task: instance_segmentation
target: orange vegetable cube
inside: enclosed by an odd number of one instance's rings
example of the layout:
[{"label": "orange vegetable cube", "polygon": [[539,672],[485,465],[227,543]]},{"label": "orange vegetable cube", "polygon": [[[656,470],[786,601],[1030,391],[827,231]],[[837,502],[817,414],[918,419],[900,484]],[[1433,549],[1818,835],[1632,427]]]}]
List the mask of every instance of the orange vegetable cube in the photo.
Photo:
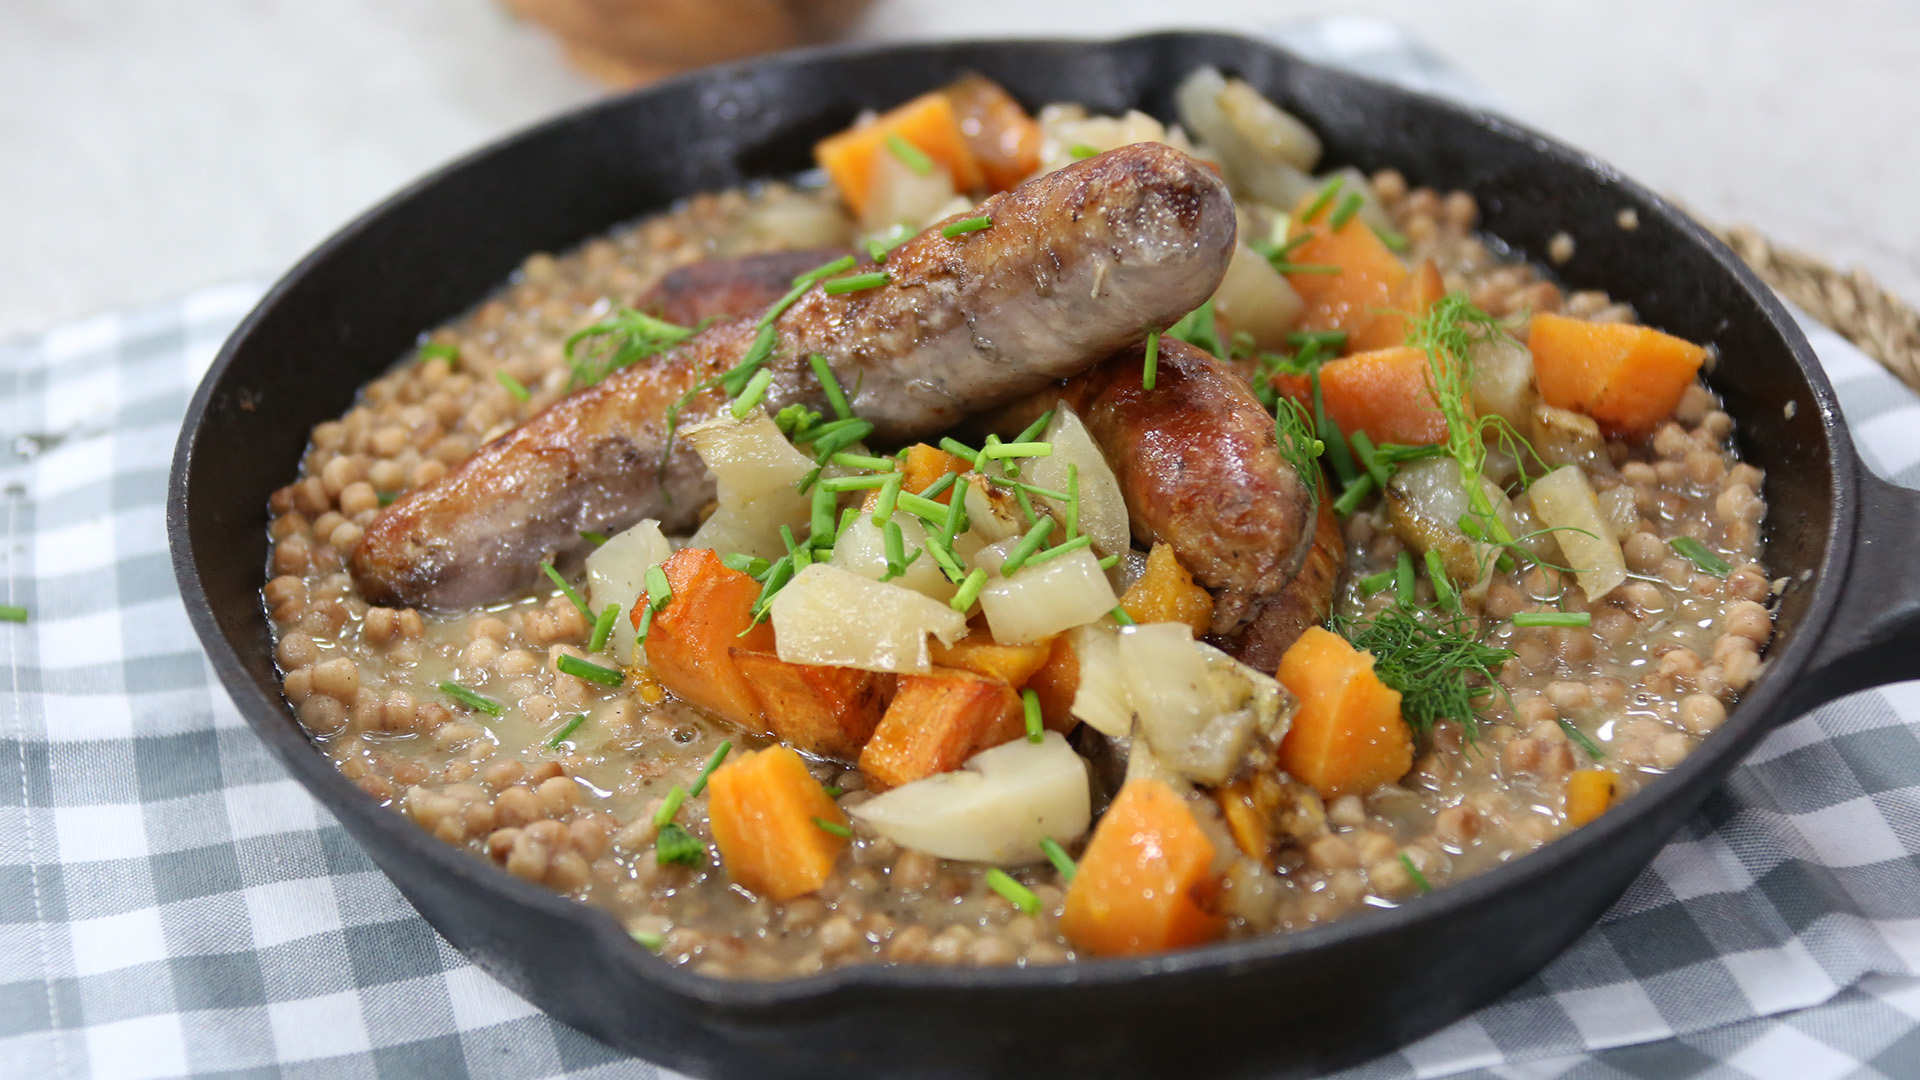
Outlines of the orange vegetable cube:
[{"label": "orange vegetable cube", "polygon": [[920,96],[864,124],[824,139],[813,148],[816,161],[827,173],[857,218],[864,214],[870,193],[875,159],[877,154],[888,153],[887,136],[896,134],[948,170],[958,191],[967,191],[982,187],[983,177],[956,116],[950,97],[937,91]]},{"label": "orange vegetable cube", "polygon": [[1543,312],[1533,317],[1528,340],[1541,397],[1547,404],[1589,415],[1611,434],[1644,435],[1673,414],[1687,386],[1693,382],[1707,355],[1703,347],[1641,325],[1594,323]]},{"label": "orange vegetable cube", "polygon": [[[972,469],[972,462],[925,443],[910,446],[903,468],[902,484],[904,490],[918,495],[949,473],[960,474]],[[950,487],[935,497],[935,501],[945,504],[950,502],[954,486]]]},{"label": "orange vegetable cube", "polygon": [[963,135],[990,188],[996,191],[1010,190],[1038,168],[1042,136],[1041,129],[1020,104],[997,83],[972,72],[942,90],[951,102]]},{"label": "orange vegetable cube", "polygon": [[1033,690],[1040,703],[1044,725],[1049,729],[1069,734],[1079,722],[1070,711],[1079,687],[1080,677],[1080,663],[1069,637],[1063,634],[1052,639],[1046,663],[1026,681],[1025,688]]},{"label": "orange vegetable cube", "polygon": [[893,675],[837,666],[795,664],[780,660],[776,654],[733,648],[729,653],[760,704],[766,725],[774,737],[805,753],[853,762],[876,727],[892,695],[895,681]]},{"label": "orange vegetable cube", "polygon": [[1413,445],[1441,442],[1447,437],[1446,421],[1432,397],[1431,371],[1425,350],[1403,346],[1350,355],[1327,362],[1319,371],[1325,412],[1347,435],[1363,430],[1375,443],[1392,442]]},{"label": "orange vegetable cube", "polygon": [[1019,696],[1008,684],[959,670],[939,669],[928,675],[900,675],[896,695],[858,759],[870,790],[881,791],[959,767],[978,752],[1025,735],[1024,707]]},{"label": "orange vegetable cube", "polygon": [[729,878],[753,892],[777,901],[784,901],[818,890],[827,880],[849,839],[821,827],[820,822],[844,828],[848,823],[845,814],[809,772],[805,762],[792,748],[776,745],[760,751],[734,755],[709,777],[709,824]]},{"label": "orange vegetable cube", "polygon": [[942,645],[937,638],[932,639],[930,656],[933,663],[941,667],[963,670],[1016,687],[1025,684],[1047,661],[1051,651],[1052,639],[1016,646],[998,644],[985,629],[974,629],[950,646]]},{"label": "orange vegetable cube", "polygon": [[[759,701],[730,653],[734,648],[770,653],[774,648],[774,633],[768,622],[754,623],[751,611],[762,587],[747,574],[725,567],[717,554],[707,549],[684,548],[661,565],[673,593],[669,603],[653,617],[645,647],[648,665],[659,683],[678,698],[747,729],[764,733],[766,729]],[[631,614],[637,628],[645,603],[636,603]]]},{"label": "orange vegetable cube", "polygon": [[1387,687],[1373,671],[1373,658],[1331,631],[1317,626],[1308,628],[1283,656],[1277,677],[1301,702],[1279,751],[1279,763],[1292,775],[1312,787],[1324,799],[1365,792],[1399,779],[1411,768],[1414,747],[1411,733],[1400,715],[1400,693]]},{"label": "orange vegetable cube", "polygon": [[1376,312],[1346,344],[1345,351],[1355,353],[1406,345],[1411,322],[1427,314],[1432,305],[1446,294],[1440,271],[1432,259],[1426,259],[1394,289],[1384,310]]},{"label": "orange vegetable cube", "polygon": [[1100,956],[1140,955],[1200,944],[1215,938],[1223,931],[1223,919],[1209,908],[1219,888],[1212,866],[1216,851],[1184,799],[1163,781],[1140,777],[1127,782],[1098,823],[1066,895],[1059,929],[1078,950]]},{"label": "orange vegetable cube", "polygon": [[1326,224],[1341,200],[1337,197],[1309,221],[1300,218],[1314,197],[1310,195],[1296,210],[1293,232],[1310,231],[1311,237],[1289,255],[1289,261],[1301,265],[1339,267],[1339,273],[1292,273],[1286,278],[1306,304],[1299,327],[1308,331],[1342,329],[1354,336],[1372,320],[1376,311],[1388,307],[1408,272],[1400,259],[1354,214],[1336,230]]},{"label": "orange vegetable cube", "polygon": [[1594,821],[1611,806],[1617,794],[1618,782],[1614,773],[1604,768],[1583,768],[1573,772],[1569,777],[1565,794],[1564,811],[1568,825],[1576,828]]},{"label": "orange vegetable cube", "polygon": [[1156,542],[1150,550],[1144,574],[1121,596],[1121,605],[1137,623],[1164,622],[1182,623],[1192,628],[1197,639],[1209,632],[1214,608],[1213,596],[1203,587],[1198,585],[1167,544]]}]

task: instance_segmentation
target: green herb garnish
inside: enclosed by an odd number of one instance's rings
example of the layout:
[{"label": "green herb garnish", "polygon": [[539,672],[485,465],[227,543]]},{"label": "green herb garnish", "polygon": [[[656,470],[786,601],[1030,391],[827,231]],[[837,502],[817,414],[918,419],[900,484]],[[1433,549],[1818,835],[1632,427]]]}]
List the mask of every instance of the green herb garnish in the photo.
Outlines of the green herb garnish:
[{"label": "green herb garnish", "polygon": [[837,295],[870,289],[886,285],[892,279],[889,272],[882,270],[846,276],[825,281],[822,286],[823,291],[829,295]]},{"label": "green herb garnish", "polygon": [[1591,613],[1584,612],[1520,612],[1513,615],[1512,624],[1517,627],[1583,627],[1591,625]]},{"label": "green herb garnish", "polygon": [[1026,565],[1036,565],[1077,550],[1090,547],[1093,539],[1088,535],[1083,534],[1039,552],[1028,559]]},{"label": "green herb garnish", "polygon": [[1332,231],[1337,231],[1345,226],[1363,206],[1364,200],[1359,192],[1349,192],[1326,222]]},{"label": "green herb garnish", "polygon": [[880,235],[869,239],[864,248],[876,264],[884,264],[889,253],[919,234],[901,224],[896,224]]},{"label": "green herb garnish", "polygon": [[963,614],[969,611],[987,584],[987,575],[985,570],[976,567],[968,574],[950,603],[952,609]]},{"label": "green herb garnish", "polygon": [[1357,648],[1373,653],[1375,674],[1389,687],[1402,693],[1401,715],[1414,730],[1426,734],[1437,720],[1451,719],[1461,724],[1470,740],[1476,731],[1475,703],[1498,689],[1497,670],[1515,655],[1509,650],[1485,643],[1476,633],[1474,619],[1459,613],[1416,613],[1409,606],[1392,605],[1365,623],[1335,616],[1334,629]]},{"label": "green herb garnish", "polygon": [[1164,335],[1176,338],[1203,350],[1221,360],[1230,359],[1230,342],[1223,341],[1218,331],[1213,300],[1209,299],[1166,330]]},{"label": "green herb garnish", "polygon": [[561,654],[557,661],[557,669],[562,673],[571,675],[593,683],[609,687],[619,687],[624,681],[624,672],[612,669],[575,657],[570,654]]},{"label": "green herb garnish", "polygon": [[990,216],[981,215],[953,222],[943,227],[941,231],[943,236],[950,239],[966,234],[992,228],[993,222]]},{"label": "green herb garnish", "polygon": [[1412,879],[1414,883],[1421,893],[1429,893],[1433,890],[1430,882],[1407,853],[1401,852],[1398,857]]},{"label": "green herb garnish", "polygon": [[439,684],[439,689],[449,697],[475,710],[497,718],[504,714],[505,706],[498,702],[466,687],[450,681],[444,681]]},{"label": "green herb garnish", "polygon": [[669,823],[660,829],[655,843],[656,861],[658,865],[680,864],[691,867],[699,867],[705,863],[706,849],[704,844],[676,823]]},{"label": "green herb garnish", "polygon": [[457,364],[461,353],[457,345],[437,342],[429,342],[419,347],[416,354],[419,361],[423,362],[435,359],[445,359],[452,363]]},{"label": "green herb garnish", "polygon": [[1395,571],[1395,583],[1396,601],[1403,608],[1411,610],[1415,606],[1416,600],[1414,566],[1410,552],[1403,550],[1397,555]]},{"label": "green herb garnish", "polygon": [[1025,731],[1028,742],[1039,743],[1043,741],[1045,731],[1041,706],[1037,693],[1031,688],[1021,690],[1021,696],[1024,712]]},{"label": "green herb garnish", "polygon": [[735,420],[744,420],[749,413],[758,407],[772,381],[773,375],[772,371],[762,368],[752,375],[737,398],[730,404],[730,412]]},{"label": "green herb garnish", "polygon": [[885,145],[892,154],[914,172],[922,176],[932,176],[936,164],[929,155],[896,132],[889,132],[884,139]]},{"label": "green herb garnish", "polygon": [[694,334],[695,328],[684,327],[629,309],[619,309],[602,321],[574,333],[565,341],[564,352],[571,369],[570,390],[590,386],[644,358],[666,351]]},{"label": "green herb garnish", "polygon": [[1322,187],[1300,216],[1300,221],[1304,224],[1311,223],[1337,196],[1344,184],[1344,178],[1335,175]]},{"label": "green herb garnish", "polygon": [[664,948],[665,940],[663,935],[651,932],[639,930],[630,930],[630,937],[642,947],[653,953],[658,954]]},{"label": "green herb garnish", "polygon": [[846,825],[813,816],[812,820],[815,825],[823,831],[841,838],[851,838],[853,834],[851,829]]},{"label": "green herb garnish", "polygon": [[809,364],[828,400],[829,406],[837,418],[844,420],[852,418],[851,409],[843,391],[824,356],[816,353],[809,356]]},{"label": "green herb garnish", "polygon": [[546,746],[550,749],[558,749],[567,738],[585,722],[586,718],[584,714],[576,714],[569,719],[546,740]]},{"label": "green herb garnish", "polygon": [[1361,578],[1357,583],[1363,596],[1371,597],[1394,583],[1396,571],[1390,568]]},{"label": "green herb garnish", "polygon": [[1001,572],[1003,577],[1010,577],[1022,567],[1037,552],[1057,525],[1051,517],[1042,517],[1015,544],[1002,565]]},{"label": "green herb garnish", "polygon": [[595,532],[582,530],[577,534],[583,539],[597,547],[606,544],[610,538],[603,534]]},{"label": "green herb garnish", "polygon": [[1319,462],[1326,449],[1326,443],[1314,434],[1312,416],[1305,407],[1290,397],[1276,400],[1275,409],[1277,447],[1307,488],[1313,501],[1309,517],[1316,513],[1322,496],[1323,475]]},{"label": "green herb garnish", "polygon": [[691,787],[689,794],[697,796],[703,791],[711,775],[727,757],[733,745],[730,740],[723,740],[712,753]]},{"label": "green herb garnish", "polygon": [[1085,143],[1077,143],[1069,146],[1069,154],[1075,161],[1084,160],[1097,156],[1101,151],[1097,148]]},{"label": "green herb garnish", "polygon": [[391,491],[382,491],[377,493],[377,497],[378,505],[383,508],[389,506],[400,497],[401,492]]},{"label": "green herb garnish", "polygon": [[1109,612],[1109,616],[1118,624],[1122,626],[1136,626],[1136,622],[1123,606],[1117,606]]},{"label": "green herb garnish", "polygon": [[1374,233],[1388,249],[1397,253],[1408,251],[1411,242],[1404,234],[1391,228],[1376,226],[1372,226]]},{"label": "green herb garnish", "polygon": [[1461,610],[1460,600],[1437,552],[1433,550],[1429,550],[1424,553],[1424,560],[1430,581],[1443,608],[1456,613]]},{"label": "green herb garnish", "polygon": [[1142,373],[1142,388],[1148,390],[1154,389],[1157,379],[1158,355],[1161,332],[1155,329],[1147,335]]},{"label": "green herb garnish", "polygon": [[1078,868],[1073,859],[1057,841],[1050,837],[1043,837],[1038,844],[1049,861],[1055,868],[1064,882],[1072,883]]},{"label": "green herb garnish", "polygon": [[1028,915],[1037,915],[1040,910],[1040,902],[1035,894],[1000,868],[989,868],[985,875],[986,884],[995,892],[1007,900],[1020,911]]},{"label": "green herb garnish", "polygon": [[1668,542],[1671,549],[1694,564],[1699,570],[1716,577],[1725,578],[1730,574],[1732,567],[1728,562],[1704,546],[1701,542],[1690,537],[1681,536],[1673,539]]},{"label": "green herb garnish", "polygon": [[542,561],[538,565],[541,570],[561,591],[567,598],[591,623],[597,617],[577,590],[548,562]]},{"label": "green herb garnish", "polygon": [[663,609],[671,600],[673,594],[671,584],[662,567],[657,564],[647,568],[643,576],[646,604],[652,610],[657,612]]},{"label": "green herb garnish", "polygon": [[608,604],[595,620],[589,643],[589,652],[599,652],[604,650],[621,611],[620,605]]},{"label": "green herb garnish", "polygon": [[1592,760],[1598,761],[1606,756],[1599,746],[1585,733],[1564,717],[1556,717],[1557,722],[1571,741],[1577,744],[1588,756]]}]

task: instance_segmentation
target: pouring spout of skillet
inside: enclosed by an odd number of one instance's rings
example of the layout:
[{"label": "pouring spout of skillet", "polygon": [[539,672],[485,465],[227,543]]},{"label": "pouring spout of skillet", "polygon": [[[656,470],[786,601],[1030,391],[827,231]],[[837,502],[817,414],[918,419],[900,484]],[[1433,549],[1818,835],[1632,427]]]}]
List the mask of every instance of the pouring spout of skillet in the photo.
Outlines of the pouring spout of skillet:
[{"label": "pouring spout of skillet", "polygon": [[[1236,229],[1233,201],[1224,183],[1206,166],[1162,144],[1136,144],[1078,163],[991,198],[969,216],[987,216],[992,227],[949,238],[935,226],[889,255],[884,286],[834,295],[814,289],[776,319],[766,408],[826,402],[806,358],[823,355],[882,444],[935,435],[977,411],[1007,403],[1075,374],[1200,305],[1215,291],[1232,256]],[[407,494],[372,523],[352,559],[353,576],[371,603],[437,608],[460,607],[499,599],[533,580],[539,561],[582,553],[581,531],[613,533],[651,516],[670,532],[688,530],[714,491],[708,472],[671,430],[708,418],[727,402],[719,388],[699,388],[670,424],[669,407],[741,361],[759,333],[753,319],[718,324],[671,352],[642,362],[559,402],[480,450],[438,482]]]}]

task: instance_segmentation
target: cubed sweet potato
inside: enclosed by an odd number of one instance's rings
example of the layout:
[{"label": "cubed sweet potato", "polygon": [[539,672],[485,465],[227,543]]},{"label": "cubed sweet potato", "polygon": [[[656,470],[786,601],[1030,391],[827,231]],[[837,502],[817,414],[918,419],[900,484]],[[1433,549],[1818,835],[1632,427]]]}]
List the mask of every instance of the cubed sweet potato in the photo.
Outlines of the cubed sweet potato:
[{"label": "cubed sweet potato", "polygon": [[1351,336],[1365,327],[1373,318],[1376,311],[1389,306],[1395,292],[1407,275],[1405,266],[1355,213],[1334,230],[1329,223],[1340,200],[1335,198],[1309,220],[1298,220],[1314,199],[1310,195],[1296,212],[1295,231],[1307,230],[1312,236],[1291,254],[1290,261],[1307,267],[1339,267],[1336,273],[1296,272],[1286,277],[1306,305],[1300,324],[1307,331],[1346,330]]},{"label": "cubed sweet potato", "polygon": [[894,690],[893,675],[838,666],[806,665],[781,661],[776,654],[734,648],[729,652],[758,701],[768,729],[778,739],[804,753],[854,762],[882,717]]},{"label": "cubed sweet potato", "polygon": [[859,766],[871,790],[880,791],[958,768],[976,753],[1025,735],[1024,707],[1018,694],[1006,683],[958,670],[937,668],[928,675],[900,675],[895,697],[860,755]]},{"label": "cubed sweet potato", "polygon": [[[685,547],[661,565],[672,591],[670,602],[653,617],[644,648],[653,675],[670,693],[723,719],[760,733],[767,731],[758,700],[730,653],[734,648],[771,653],[775,646],[773,629],[766,623],[754,624],[751,609],[762,587],[747,574],[726,567],[712,550]],[[646,605],[644,593],[632,610],[636,626]]]},{"label": "cubed sweet potato", "polygon": [[1026,681],[1025,688],[1033,690],[1041,705],[1044,725],[1048,728],[1068,735],[1080,721],[1070,712],[1080,684],[1080,667],[1078,655],[1072,645],[1070,634],[1062,634],[1052,639],[1046,663]]},{"label": "cubed sweet potato", "polygon": [[849,840],[821,824],[845,828],[848,822],[842,810],[809,771],[805,762],[792,748],[779,745],[733,756],[709,777],[709,824],[729,878],[749,890],[781,902],[816,890],[825,883]]},{"label": "cubed sweet potato", "polygon": [[1142,776],[1127,782],[1098,823],[1066,895],[1059,929],[1079,950],[1098,956],[1141,955],[1205,943],[1221,934],[1225,921],[1211,909],[1219,884],[1211,868],[1216,851],[1184,799],[1162,780]]},{"label": "cubed sweet potato", "polygon": [[1617,794],[1618,778],[1611,770],[1594,767],[1575,770],[1569,777],[1564,799],[1564,811],[1568,825],[1576,828],[1592,822],[1610,808]]},{"label": "cubed sweet potato", "polygon": [[1644,435],[1673,414],[1687,386],[1693,382],[1708,353],[1701,346],[1644,326],[1596,323],[1542,312],[1532,319],[1528,342],[1542,399],[1549,405],[1591,415],[1609,434]]},{"label": "cubed sweet potato", "polygon": [[1346,351],[1354,353],[1407,345],[1410,323],[1426,314],[1432,305],[1445,295],[1445,287],[1440,273],[1433,259],[1426,259],[1391,292],[1384,310],[1377,311],[1346,344]]},{"label": "cubed sweet potato", "polygon": [[1414,750],[1411,734],[1400,713],[1400,693],[1384,685],[1374,671],[1372,654],[1358,650],[1338,634],[1317,626],[1308,628],[1282,657],[1278,680],[1299,698],[1301,704],[1279,750],[1280,765],[1328,800],[1347,794],[1363,794],[1403,776],[1411,766]]},{"label": "cubed sweet potato", "polygon": [[[972,462],[925,443],[910,446],[902,471],[902,486],[907,492],[920,493],[949,473],[964,473],[972,468]],[[954,489],[951,485],[947,490],[934,497],[936,502],[949,503]]]},{"label": "cubed sweet potato", "polygon": [[1196,637],[1204,636],[1210,630],[1214,605],[1213,596],[1203,587],[1198,585],[1167,543],[1156,542],[1151,549],[1143,575],[1129,587],[1121,598],[1121,605],[1137,623],[1168,622],[1182,623],[1192,628]]},{"label": "cubed sweet potato", "polygon": [[931,662],[938,666],[966,671],[1016,687],[1024,685],[1048,660],[1053,638],[1026,645],[1003,645],[996,642],[984,627],[977,627],[950,646],[942,645],[937,638],[931,640]]},{"label": "cubed sweet potato", "polygon": [[828,137],[815,146],[813,155],[857,216],[864,214],[869,198],[876,155],[886,153],[888,136],[897,135],[946,169],[960,192],[982,187],[983,177],[956,116],[951,99],[936,90],[913,99],[865,124]]}]

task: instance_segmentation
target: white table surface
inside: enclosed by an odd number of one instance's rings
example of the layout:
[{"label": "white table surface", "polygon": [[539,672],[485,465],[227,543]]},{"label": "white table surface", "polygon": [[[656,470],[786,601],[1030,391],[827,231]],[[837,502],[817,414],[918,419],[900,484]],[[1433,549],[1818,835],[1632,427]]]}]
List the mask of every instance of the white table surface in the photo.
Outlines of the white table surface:
[{"label": "white table surface", "polygon": [[[421,172],[484,141],[600,92],[565,66],[551,41],[489,0],[8,0],[0,5],[0,336],[241,276],[277,272],[349,217]],[[1175,24],[1250,28],[1339,10],[1377,14],[1400,22],[1534,124],[1593,152],[1710,218],[1756,224],[1777,239],[1867,270],[1911,300],[1920,293],[1920,5],[1908,0],[1826,0],[1818,5],[1772,0],[1402,0],[1317,4],[1291,0],[1086,0],[882,0],[860,34],[872,39],[1002,34],[1110,34]]]}]

